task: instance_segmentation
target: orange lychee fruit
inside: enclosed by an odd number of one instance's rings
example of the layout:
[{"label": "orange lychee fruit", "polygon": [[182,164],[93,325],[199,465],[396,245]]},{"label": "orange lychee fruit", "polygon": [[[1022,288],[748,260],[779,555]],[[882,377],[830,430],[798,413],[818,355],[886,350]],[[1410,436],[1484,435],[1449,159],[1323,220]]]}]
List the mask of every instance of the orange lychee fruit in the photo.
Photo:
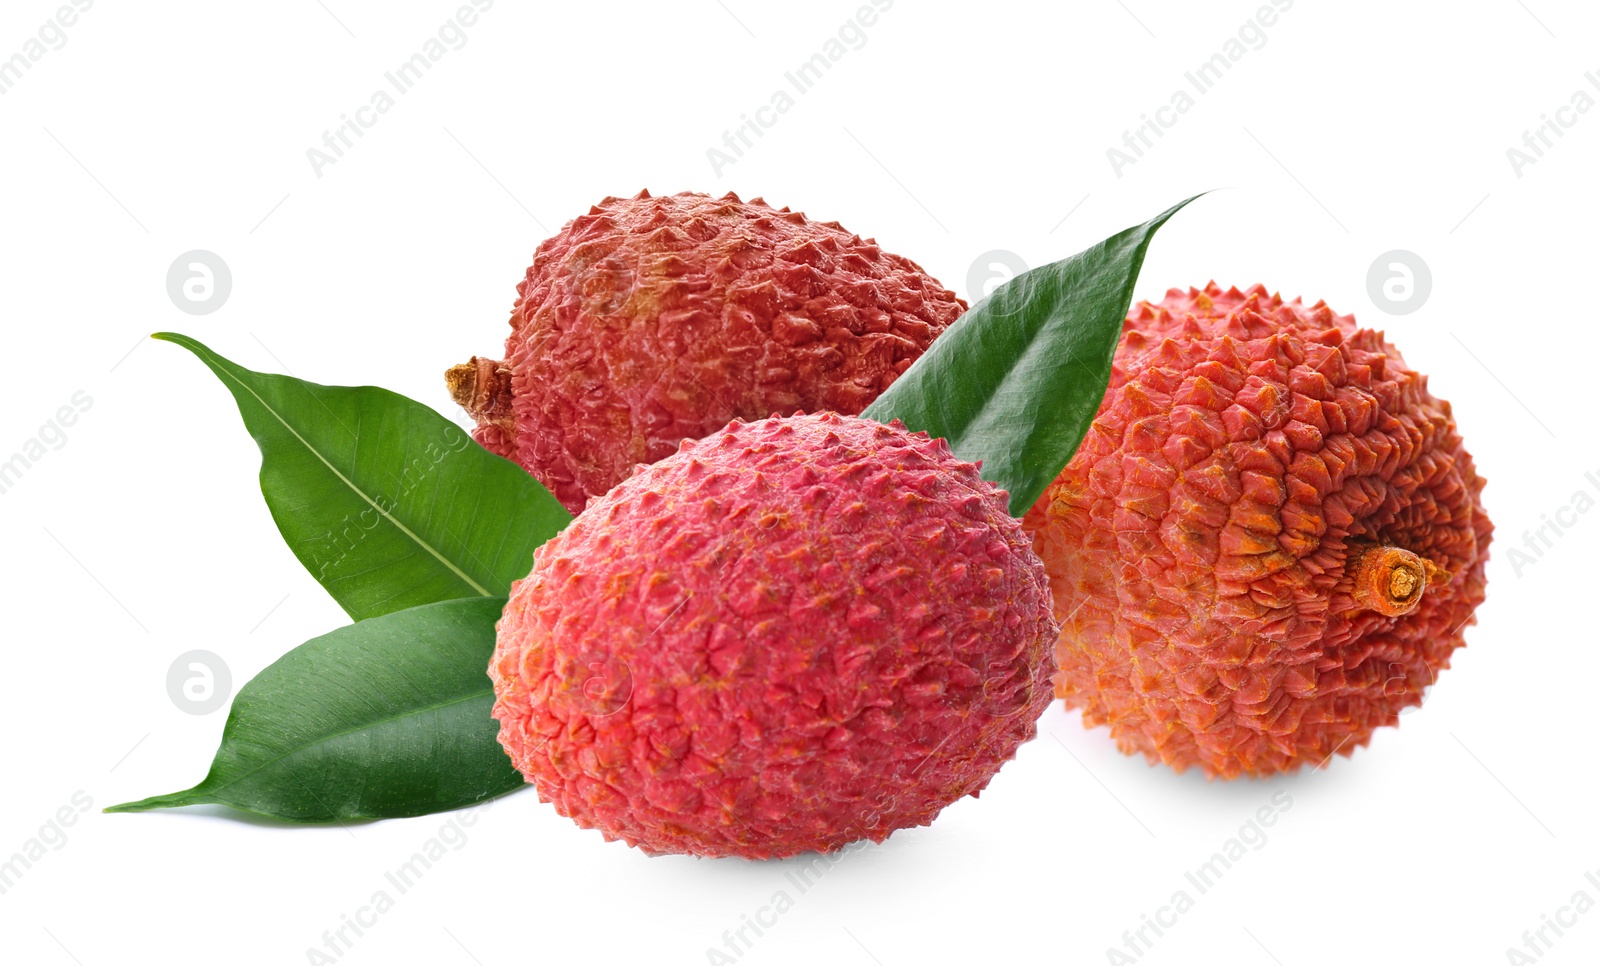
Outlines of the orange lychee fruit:
[{"label": "orange lychee fruit", "polygon": [[1267,775],[1349,754],[1420,701],[1450,660],[1485,593],[1485,567],[1493,528],[1480,500],[1483,486],[1448,405],[1382,336],[1325,305],[1286,301],[1262,287],[1222,290],[1214,283],[1134,306],[1127,317],[1108,392],[1077,454],[1024,520],[1050,575],[1058,621],[1056,693],[1091,726],[1107,725],[1120,748],[1179,769],[1198,766],[1209,776]]}]

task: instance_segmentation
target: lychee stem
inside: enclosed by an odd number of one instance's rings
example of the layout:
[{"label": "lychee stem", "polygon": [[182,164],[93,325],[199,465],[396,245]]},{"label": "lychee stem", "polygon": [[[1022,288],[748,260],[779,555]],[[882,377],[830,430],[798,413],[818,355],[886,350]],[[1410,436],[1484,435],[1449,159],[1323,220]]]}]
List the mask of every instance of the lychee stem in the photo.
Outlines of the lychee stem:
[{"label": "lychee stem", "polygon": [[446,383],[453,400],[482,424],[492,424],[510,432],[513,424],[511,374],[502,362],[474,356],[469,362],[452,366],[445,374]]},{"label": "lychee stem", "polygon": [[1351,597],[1358,605],[1392,617],[1402,616],[1415,610],[1422,599],[1430,581],[1446,582],[1450,576],[1426,558],[1399,547],[1377,545],[1358,551],[1353,560]]}]

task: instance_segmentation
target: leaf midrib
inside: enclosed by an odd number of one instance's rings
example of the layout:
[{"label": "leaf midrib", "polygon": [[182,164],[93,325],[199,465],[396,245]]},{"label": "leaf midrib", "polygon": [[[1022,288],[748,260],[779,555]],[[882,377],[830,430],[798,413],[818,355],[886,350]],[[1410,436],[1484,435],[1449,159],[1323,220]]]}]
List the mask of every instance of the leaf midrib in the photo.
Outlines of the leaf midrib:
[{"label": "leaf midrib", "polygon": [[352,492],[365,501],[385,519],[420,547],[424,549],[482,597],[497,596],[476,581],[442,553],[383,508],[335,466],[247,383],[231,373],[221,360],[196,342],[185,346],[193,351],[202,351],[217,363],[214,368],[247,392],[309,452],[314,456]]},{"label": "leaf midrib", "polygon": [[[1022,344],[1014,360],[999,372],[978,405],[964,418],[949,427],[950,435],[964,438],[975,426],[983,424],[993,409],[1000,408],[997,401],[1002,395],[1001,391],[1029,356],[1034,346],[1045,339],[1046,331],[1056,313],[1051,313],[1030,330],[1021,332]],[[1057,288],[1065,288],[1060,273],[1064,266],[1060,262],[1039,266],[1035,271],[1057,270],[1050,283]],[[1131,299],[1138,267],[1129,279],[1121,285],[1119,294],[1125,302]],[[1107,248],[1114,237],[1063,261],[1080,258],[1099,248]],[[1135,260],[1142,262],[1137,256],[1138,245],[1147,242],[1151,232],[1146,231],[1144,238],[1134,244]],[[1064,361],[1074,367],[1083,368],[1082,360],[1071,358]],[[1060,317],[1066,318],[1071,309],[1062,305]],[[1148,226],[1140,225],[1126,231],[1136,231]],[[974,308],[974,316],[977,308],[986,308],[987,301]],[[976,319],[966,324],[982,324]]]}]

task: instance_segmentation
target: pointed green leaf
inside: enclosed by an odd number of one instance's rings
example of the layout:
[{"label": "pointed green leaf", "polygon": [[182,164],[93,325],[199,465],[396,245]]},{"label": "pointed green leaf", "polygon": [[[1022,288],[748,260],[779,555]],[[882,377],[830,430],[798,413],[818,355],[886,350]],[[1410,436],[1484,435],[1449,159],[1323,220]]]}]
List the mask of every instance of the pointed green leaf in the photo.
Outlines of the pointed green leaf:
[{"label": "pointed green leaf", "polygon": [[898,418],[909,428],[947,439],[953,451],[964,460],[982,461],[982,476],[1009,492],[1011,513],[1021,517],[1072,457],[1094,417],[1109,382],[1113,357],[1151,236],[1192,197],[1143,224],[1124,231],[1072,257],[1025,272],[1007,282],[957,320],[863,415],[882,422]]},{"label": "pointed green leaf", "polygon": [[195,788],[107,808],[107,812],[131,812],[198,804],[220,804],[293,822],[322,822],[421,815],[469,805],[520,787],[523,781],[498,743],[491,682],[486,671],[495,643],[495,624],[506,601],[482,598],[436,603],[358,622],[303,644],[257,675],[236,696],[210,774]]},{"label": "pointed green leaf", "polygon": [[279,530],[296,556],[355,621],[441,600],[507,595],[511,582],[528,575],[534,549],[569,523],[571,516],[545,488],[519,467],[481,448],[459,427],[425,405],[381,388],[322,386],[286,376],[258,373],[233,363],[187,336],[161,332],[153,337],[187,347],[211,369],[234,396],[247,428],[262,450],[261,489]]}]

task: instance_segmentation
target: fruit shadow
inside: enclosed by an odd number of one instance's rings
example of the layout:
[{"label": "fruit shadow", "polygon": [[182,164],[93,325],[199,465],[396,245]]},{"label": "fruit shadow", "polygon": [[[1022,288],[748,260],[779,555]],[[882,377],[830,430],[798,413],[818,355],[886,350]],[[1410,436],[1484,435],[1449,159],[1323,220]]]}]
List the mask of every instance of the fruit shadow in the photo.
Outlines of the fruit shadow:
[{"label": "fruit shadow", "polygon": [[[1166,764],[1148,762],[1142,755],[1128,755],[1117,748],[1107,726],[1083,727],[1080,713],[1063,709],[1058,702],[1041,718],[1037,740],[1067,751],[1065,767],[1076,771],[1088,783],[1082,787],[1087,794],[1097,785],[1142,820],[1148,812],[1153,822],[1165,824],[1160,815],[1165,810],[1171,818],[1173,802],[1181,803],[1181,811],[1193,820],[1199,812],[1223,819],[1254,810],[1281,789],[1296,797],[1322,789],[1351,786],[1359,764],[1339,753],[1320,765],[1306,765],[1291,773],[1260,776],[1241,776],[1233,779],[1209,778],[1197,765],[1179,773]],[[1363,745],[1353,752],[1357,757],[1371,750]]]},{"label": "fruit shadow", "polygon": [[803,891],[833,869],[864,864],[872,860],[869,856],[881,857],[891,853],[915,852],[929,846],[935,847],[933,837],[914,833],[930,831],[927,827],[899,829],[881,843],[859,840],[830,853],[810,851],[782,858],[700,857],[681,855],[652,856],[651,861],[674,865],[689,873],[719,883],[755,889],[771,886],[775,874],[787,882],[801,887]]}]

